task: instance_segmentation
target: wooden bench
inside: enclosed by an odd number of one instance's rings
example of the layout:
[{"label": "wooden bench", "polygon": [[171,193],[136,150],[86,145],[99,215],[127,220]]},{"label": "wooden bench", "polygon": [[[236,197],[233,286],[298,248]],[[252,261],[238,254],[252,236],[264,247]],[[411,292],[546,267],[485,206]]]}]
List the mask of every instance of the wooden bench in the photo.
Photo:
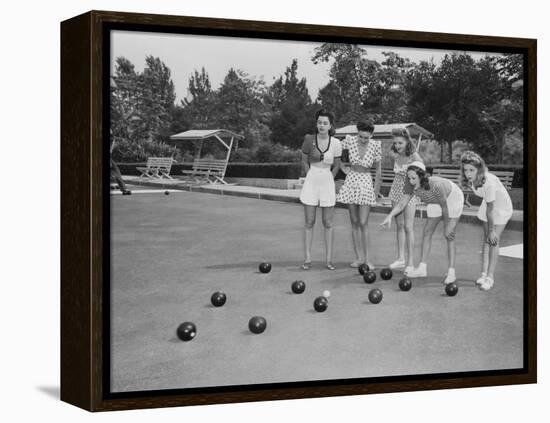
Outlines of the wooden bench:
[{"label": "wooden bench", "polygon": [[[450,180],[456,183],[462,189],[466,196],[465,199],[465,204],[467,207],[471,207],[471,203],[469,201],[469,196],[472,192],[472,190],[460,186],[460,169],[455,169],[433,168],[433,176],[437,176],[445,178]],[[512,188],[512,184],[514,175],[514,171],[489,171],[493,174],[499,178],[506,190],[510,190]]]},{"label": "wooden bench", "polygon": [[[383,187],[391,187],[392,184],[394,179],[395,175],[393,168],[382,168],[381,177],[381,182],[380,186]],[[374,178],[375,174],[373,174]]]},{"label": "wooden bench", "polygon": [[147,160],[146,167],[136,167],[141,172],[140,179],[145,177],[148,178],[156,178],[160,179],[164,178],[173,179],[170,175],[172,165],[175,160],[171,157],[149,157]]},{"label": "wooden bench", "polygon": [[211,159],[195,159],[191,170],[182,170],[182,174],[191,176],[197,183],[206,182],[212,184],[219,182],[223,184],[228,184],[224,179],[227,167],[227,160]]},{"label": "wooden bench", "polygon": [[[381,180],[380,187],[391,187],[394,179],[395,175],[393,168],[381,168]],[[384,197],[381,193],[380,196],[381,196],[380,200],[383,205],[391,207],[391,201],[388,196]],[[373,185],[375,181],[375,169],[373,168],[372,173]]]}]

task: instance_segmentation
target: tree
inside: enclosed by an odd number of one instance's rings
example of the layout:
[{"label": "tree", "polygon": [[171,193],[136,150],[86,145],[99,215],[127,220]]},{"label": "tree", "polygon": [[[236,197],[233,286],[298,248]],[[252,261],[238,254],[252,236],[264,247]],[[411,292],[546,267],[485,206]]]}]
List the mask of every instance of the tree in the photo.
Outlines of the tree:
[{"label": "tree", "polygon": [[316,48],[312,59],[313,63],[326,62],[333,60],[329,73],[330,79],[329,83],[321,89],[318,98],[320,104],[334,113],[337,122],[341,122],[347,120],[351,116],[357,116],[361,114],[361,78],[365,68],[374,65],[370,61],[366,59],[366,50],[356,45],[352,44],[325,43]]},{"label": "tree", "polygon": [[522,54],[509,53],[505,53],[500,56],[492,59],[495,63],[500,74],[504,79],[507,82],[511,84],[524,78],[524,58]]},{"label": "tree", "polygon": [[182,101],[182,105],[186,116],[194,129],[205,129],[211,127],[214,119],[215,99],[215,93],[213,92],[208,74],[203,66],[200,73],[196,69],[189,80],[188,91],[190,98]]},{"label": "tree", "polygon": [[127,59],[119,56],[116,60],[115,73],[111,79],[111,98],[110,107],[111,133],[113,140],[126,139],[134,139],[135,127],[135,122],[139,117],[137,101],[137,84],[138,75],[136,74],[134,65]]},{"label": "tree", "polygon": [[369,116],[373,120],[380,123],[405,122],[409,120],[410,114],[407,107],[408,99],[408,93],[406,89],[407,83],[411,70],[415,64],[393,52],[382,52],[385,59],[379,64],[373,61],[369,61],[362,71],[361,78],[362,105],[361,109],[364,115]]},{"label": "tree", "polygon": [[271,139],[274,143],[278,143],[295,148],[300,147],[304,136],[312,127],[313,115],[311,104],[311,99],[308,92],[305,78],[299,79],[297,75],[298,63],[296,59],[293,59],[291,66],[286,68],[285,75],[278,78],[267,91],[266,98],[266,103],[271,107],[271,116],[269,122],[269,126],[271,130]]},{"label": "tree", "polygon": [[113,153],[118,159],[141,160],[153,152],[165,154],[173,149],[164,143],[170,133],[174,110],[175,92],[169,69],[160,59],[150,56],[146,58],[146,66],[143,73],[137,73],[133,64],[123,56],[116,59],[115,73],[111,79],[111,131],[113,140],[117,141],[116,149]]},{"label": "tree", "polygon": [[452,143],[456,140],[462,140],[471,143],[479,139],[483,126],[479,118],[484,98],[481,82],[482,78],[474,60],[469,54],[455,54],[445,55],[439,67],[435,67],[432,63],[423,62],[411,72],[408,87],[410,91],[409,105],[412,119],[421,122],[429,122],[430,128],[436,135],[437,139],[442,145],[442,161],[443,159],[443,145],[447,146],[447,160],[452,162]]},{"label": "tree", "polygon": [[[466,53],[456,54],[444,56],[440,65],[436,66],[431,62],[421,62],[411,70],[407,81],[408,105],[413,120],[424,123],[435,133],[438,140],[442,145],[442,160],[445,155],[448,161],[452,161],[452,143],[457,140],[465,141],[479,152],[489,162],[502,162],[504,145],[506,134],[521,127],[521,96],[515,100],[512,90],[512,81],[518,78],[517,71],[513,71],[513,76],[507,77],[506,72],[516,67],[501,65],[503,59],[489,56],[477,61]],[[447,145],[447,154],[443,155],[443,145]]]},{"label": "tree", "polygon": [[393,52],[384,52],[385,59],[382,63],[368,59],[366,50],[355,45],[326,43],[316,49],[315,54],[312,59],[315,63],[322,61],[334,60],[330,72],[330,82],[320,90],[318,101],[324,106],[333,111],[339,124],[348,124],[359,120],[366,119],[381,123],[386,123],[402,121],[409,115],[407,108],[407,99],[405,87],[410,70],[415,64]]},{"label": "tree", "polygon": [[507,135],[518,131],[523,132],[523,99],[522,92],[514,89],[513,83],[523,79],[523,56],[519,54],[506,54],[500,57],[488,57],[478,63],[492,79],[484,82],[484,88],[488,91],[492,101],[485,105],[481,111],[481,121],[485,126],[490,140],[487,151],[482,151],[486,156],[491,157],[498,163],[502,163],[504,158],[504,147]]},{"label": "tree", "polygon": [[[262,80],[258,81],[249,77],[245,72],[231,68],[228,72],[216,95],[216,120],[219,126],[233,131],[239,133],[246,132],[246,128],[251,125],[255,126],[257,122],[265,122],[266,118],[266,109],[262,100],[265,98],[265,85]],[[245,139],[245,145],[249,146],[259,140]],[[239,140],[236,140],[235,148],[239,149]]]},{"label": "tree", "polygon": [[139,80],[140,92],[139,102],[141,115],[143,124],[144,136],[147,139],[159,141],[166,141],[169,135],[169,130],[175,99],[175,92],[174,85],[171,79],[171,70],[159,59],[152,56],[147,56],[145,69]]}]

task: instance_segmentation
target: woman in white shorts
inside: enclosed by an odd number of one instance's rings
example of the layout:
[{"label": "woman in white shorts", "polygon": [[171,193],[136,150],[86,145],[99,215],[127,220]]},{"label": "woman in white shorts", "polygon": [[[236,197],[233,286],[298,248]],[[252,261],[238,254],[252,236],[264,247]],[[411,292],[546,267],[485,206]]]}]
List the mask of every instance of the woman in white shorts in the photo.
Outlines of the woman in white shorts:
[{"label": "woman in white shorts", "polygon": [[402,212],[409,202],[415,195],[422,201],[427,204],[427,220],[423,232],[421,259],[419,266],[407,272],[407,277],[427,277],[427,259],[430,252],[433,234],[440,221],[444,219],[444,234],[447,241],[448,263],[448,271],[443,283],[448,284],[456,281],[455,268],[456,247],[455,242],[455,231],[464,206],[464,196],[460,188],[454,183],[444,178],[427,175],[423,162],[414,162],[407,168],[407,177],[402,198],[381,224],[390,228],[392,218]]},{"label": "woman in white shorts", "polygon": [[506,189],[498,178],[489,172],[483,158],[471,151],[465,151],[461,157],[461,184],[466,188],[470,189],[483,200],[478,212],[478,217],[483,223],[482,268],[481,275],[476,282],[482,290],[490,290],[494,283],[494,274],[499,254],[499,241],[502,233],[513,212],[513,207],[511,199]]},{"label": "woman in white shorts", "polygon": [[333,136],[332,126],[334,119],[333,114],[323,109],[316,112],[316,133],[312,135],[306,135],[302,146],[302,165],[306,173],[305,181],[301,191],[300,200],[304,206],[305,219],[304,240],[304,262],[301,269],[309,270],[311,266],[311,251],[317,206],[321,208],[325,235],[326,265],[328,269],[334,270],[335,268],[332,262],[333,242],[333,230],[334,208],[336,201],[336,195],[334,179],[340,167],[341,147],[340,141]]}]

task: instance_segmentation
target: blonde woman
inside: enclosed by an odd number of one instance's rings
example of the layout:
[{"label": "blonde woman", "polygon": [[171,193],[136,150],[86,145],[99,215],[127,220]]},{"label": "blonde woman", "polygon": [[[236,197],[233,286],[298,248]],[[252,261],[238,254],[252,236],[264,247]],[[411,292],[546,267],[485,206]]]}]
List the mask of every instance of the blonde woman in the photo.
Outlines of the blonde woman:
[{"label": "blonde woman", "polygon": [[483,223],[482,264],[481,276],[476,282],[482,290],[490,290],[494,283],[494,274],[499,254],[499,241],[508,221],[512,217],[513,209],[511,198],[499,178],[489,172],[483,158],[471,151],[466,151],[461,157],[461,184],[471,189],[475,194],[483,199],[477,216]]}]

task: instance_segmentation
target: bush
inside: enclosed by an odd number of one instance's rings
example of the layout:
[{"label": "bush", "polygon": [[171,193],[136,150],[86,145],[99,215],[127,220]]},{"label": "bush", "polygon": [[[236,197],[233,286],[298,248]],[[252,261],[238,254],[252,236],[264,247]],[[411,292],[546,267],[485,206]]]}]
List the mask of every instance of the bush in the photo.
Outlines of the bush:
[{"label": "bush", "polygon": [[177,159],[175,159],[179,162],[193,162],[194,158],[194,156],[191,152],[187,151],[186,151],[182,153],[178,150]]},{"label": "bush", "polygon": [[301,158],[300,151],[290,149],[290,148],[277,143],[273,144],[266,142],[260,143],[256,149],[254,156],[255,160],[260,163],[289,162],[299,162]]},{"label": "bush", "polygon": [[244,138],[240,143],[243,147],[252,149],[256,146],[267,140],[271,139],[271,130],[268,126],[263,123],[259,122],[253,119],[246,127],[243,132]]},{"label": "bush", "polygon": [[298,179],[301,175],[301,163],[230,163],[227,170],[226,176],[231,177],[256,178],[292,179]]},{"label": "bush", "polygon": [[287,148],[283,148],[285,149],[281,152],[279,157],[281,162],[301,162],[301,151],[299,150],[294,150]]},{"label": "bush", "polygon": [[[169,145],[165,143],[152,140],[144,140],[136,141],[119,138],[115,138],[115,145],[112,152],[112,157],[115,162],[145,162],[148,157],[169,157],[176,154],[175,147]],[[177,161],[177,155],[175,157]]]},{"label": "bush", "polygon": [[274,149],[275,145],[271,145],[267,143],[261,143],[257,148],[255,153],[255,157],[258,162],[263,163],[276,161],[274,156],[275,156],[273,149]]},{"label": "bush", "polygon": [[254,160],[254,152],[252,149],[248,148],[239,148],[239,149],[232,152],[230,158],[230,162],[253,162]]},{"label": "bush", "polygon": [[420,145],[419,153],[425,162],[426,164],[433,163],[439,163],[441,160],[441,148],[439,143],[433,140],[428,140],[430,141],[422,142]]},{"label": "bush", "polygon": [[466,151],[473,149],[469,146],[469,144],[462,141],[456,141],[454,142],[453,143],[453,157],[452,159],[453,163],[458,163],[460,162],[460,158],[465,150]]},{"label": "bush", "polygon": [[252,148],[240,148],[232,153],[230,160],[231,162],[270,163],[279,163],[300,162],[301,158],[301,154],[299,150],[293,150],[279,144],[272,144],[268,142],[263,142]]},{"label": "bush", "polygon": [[[519,135],[515,136],[511,135],[506,138],[504,149],[503,164],[510,165],[518,165],[523,164],[523,138]],[[441,146],[437,141],[432,140],[422,142],[420,147],[419,152],[426,164],[437,163],[441,163]],[[453,163],[458,163],[461,155],[466,150],[471,150],[475,151],[479,154],[490,164],[493,157],[485,152],[478,146],[461,141],[454,141],[452,150],[453,152]],[[448,145],[444,145],[444,156],[446,160],[446,157]]]},{"label": "bush", "polygon": [[504,163],[513,164],[523,164],[524,157],[523,153],[524,149],[524,145],[523,134],[519,132],[513,134],[509,134],[506,138],[503,154],[504,155],[503,159]]}]

